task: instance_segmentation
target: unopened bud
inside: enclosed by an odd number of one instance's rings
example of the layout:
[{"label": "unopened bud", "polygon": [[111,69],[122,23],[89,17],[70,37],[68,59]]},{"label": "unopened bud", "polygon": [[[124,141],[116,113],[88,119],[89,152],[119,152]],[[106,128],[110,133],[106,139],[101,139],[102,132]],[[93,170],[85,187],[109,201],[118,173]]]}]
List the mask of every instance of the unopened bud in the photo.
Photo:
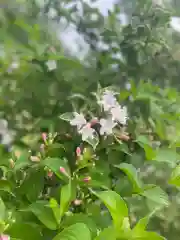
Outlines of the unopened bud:
[{"label": "unopened bud", "polygon": [[13,169],[15,164],[13,160],[14,159],[10,159],[9,161],[11,169],[12,167]]},{"label": "unopened bud", "polygon": [[82,180],[85,182],[89,182],[91,179],[91,177],[89,176],[86,177]]},{"label": "unopened bud", "polygon": [[79,147],[76,148],[76,153],[77,157],[80,157],[81,155],[81,148]]},{"label": "unopened bud", "polygon": [[50,179],[51,177],[52,179],[53,173],[50,169],[47,174],[47,175]]},{"label": "unopened bud", "polygon": [[67,172],[64,167],[60,167],[59,170],[61,173],[65,175],[69,178],[69,174]]},{"label": "unopened bud", "polygon": [[30,160],[33,162],[40,162],[40,158],[36,156],[30,156]]},{"label": "unopened bud", "polygon": [[46,133],[42,133],[42,138],[45,143],[47,139],[47,134]]},{"label": "unopened bud", "polygon": [[82,200],[78,199],[75,199],[73,203],[74,203],[75,206],[78,206],[82,204]]},{"label": "unopened bud", "polygon": [[129,141],[130,139],[131,138],[127,135],[123,134],[117,137],[120,138],[118,139],[125,141]]}]

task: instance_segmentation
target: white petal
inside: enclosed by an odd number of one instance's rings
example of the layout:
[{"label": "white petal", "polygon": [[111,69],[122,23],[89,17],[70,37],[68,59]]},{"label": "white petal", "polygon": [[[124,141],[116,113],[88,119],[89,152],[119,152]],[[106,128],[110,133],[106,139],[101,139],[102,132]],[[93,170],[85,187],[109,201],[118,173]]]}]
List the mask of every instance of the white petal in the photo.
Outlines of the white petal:
[{"label": "white petal", "polygon": [[48,60],[46,63],[47,66],[49,71],[55,70],[57,67],[56,61],[54,60]]},{"label": "white petal", "polygon": [[111,109],[111,112],[113,119],[124,125],[125,125],[128,117],[127,116],[127,108],[125,107],[122,108],[121,106],[117,106],[119,107],[115,107]]},{"label": "white petal", "polygon": [[83,114],[81,114],[75,113],[75,115],[74,119],[71,120],[70,123],[72,126],[78,126],[76,127],[80,128],[87,123],[86,119],[84,118]]}]

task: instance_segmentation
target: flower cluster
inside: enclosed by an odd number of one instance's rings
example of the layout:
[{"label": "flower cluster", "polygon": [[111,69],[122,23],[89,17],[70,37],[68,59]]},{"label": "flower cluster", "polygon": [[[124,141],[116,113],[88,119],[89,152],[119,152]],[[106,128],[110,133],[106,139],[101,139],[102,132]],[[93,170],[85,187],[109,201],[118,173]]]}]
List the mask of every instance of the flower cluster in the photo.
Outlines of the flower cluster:
[{"label": "flower cluster", "polygon": [[97,145],[98,140],[97,139],[98,137],[97,133],[93,127],[97,122],[100,126],[100,130],[99,131],[100,135],[109,135],[113,134],[113,130],[118,124],[125,125],[127,121],[128,117],[127,114],[127,110],[125,106],[123,107],[119,105],[115,96],[115,93],[111,91],[107,90],[100,96],[98,100],[98,104],[102,107],[104,111],[107,116],[106,118],[102,118],[98,120],[97,118],[92,120],[88,123],[87,121],[82,113],[73,112],[73,117],[69,118],[65,117],[65,113],[61,117],[62,119],[70,121],[71,126],[76,126],[77,128],[78,133],[82,135],[82,140],[88,142],[92,145]]}]

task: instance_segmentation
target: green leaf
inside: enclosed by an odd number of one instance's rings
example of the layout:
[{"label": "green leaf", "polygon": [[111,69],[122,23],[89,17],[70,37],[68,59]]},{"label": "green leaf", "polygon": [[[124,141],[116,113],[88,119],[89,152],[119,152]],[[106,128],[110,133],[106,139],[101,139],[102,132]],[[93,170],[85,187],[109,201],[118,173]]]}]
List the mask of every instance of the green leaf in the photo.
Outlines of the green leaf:
[{"label": "green leaf", "polygon": [[35,169],[31,170],[30,170],[27,177],[23,183],[21,187],[21,189],[25,194],[27,198],[30,202],[36,201],[41,192],[42,192],[44,184],[44,173],[43,169],[33,170]]},{"label": "green leaf", "polygon": [[72,121],[70,120],[74,119],[75,116],[73,112],[68,112],[66,113],[65,113],[61,115],[60,114],[60,119],[67,121]]},{"label": "green leaf", "polygon": [[132,234],[132,238],[130,239],[134,240],[132,239],[137,240],[153,240],[151,239],[156,240],[164,240],[166,239],[155,232],[141,231],[137,232],[136,231],[136,235],[133,231]]},{"label": "green leaf", "polygon": [[77,223],[82,223],[86,224],[89,229],[91,233],[93,239],[97,234],[97,229],[96,225],[92,219],[88,216],[82,213],[76,213],[78,214],[74,214],[71,216],[66,216],[66,217],[62,224],[63,224],[63,227],[69,227],[69,226],[74,224]]},{"label": "green leaf", "polygon": [[22,152],[20,156],[15,163],[14,170],[17,171],[31,164],[31,163],[29,159],[29,153],[24,153],[26,152],[23,153]]},{"label": "green leaf", "polygon": [[67,211],[71,201],[72,201],[75,194],[73,194],[73,191],[75,188],[73,190],[72,183],[70,180],[69,183],[61,188],[60,204],[60,217],[62,217],[66,211]]},{"label": "green leaf", "polygon": [[86,140],[83,140],[92,146],[94,150],[95,150],[97,146],[99,143],[99,139],[98,135],[96,131],[94,131],[93,136],[93,137],[86,138]]},{"label": "green leaf", "polygon": [[52,210],[56,219],[57,223],[60,223],[61,218],[60,215],[60,207],[57,201],[55,200],[57,199],[51,198],[49,202],[50,207]]},{"label": "green leaf", "polygon": [[50,207],[48,202],[44,201],[38,201],[33,203],[29,206],[28,210],[32,212],[39,220],[40,221],[48,228],[52,230],[56,230],[57,228],[57,223],[52,210]]},{"label": "green leaf", "polygon": [[116,232],[114,228],[113,227],[110,227],[106,228],[102,231],[100,233],[95,239],[96,240],[114,240],[118,239],[116,237]]},{"label": "green leaf", "polygon": [[69,178],[64,174],[60,172],[60,167],[63,167],[70,176],[70,171],[67,165],[63,159],[59,158],[51,158],[49,157],[47,158],[43,161],[42,162],[43,165],[46,166],[53,171],[56,175],[57,176],[61,179],[67,182],[68,180],[69,182]]},{"label": "green leaf", "polygon": [[159,186],[153,185],[151,186],[143,191],[143,192],[139,193],[143,196],[146,197],[146,198],[154,203],[156,209],[158,209],[162,207],[168,206],[169,204],[168,196]]},{"label": "green leaf", "polygon": [[179,155],[176,152],[176,150],[168,149],[160,149],[156,152],[156,156],[152,159],[159,162],[164,162],[168,163],[171,167],[174,167],[175,166],[178,159],[179,159]]},{"label": "green leaf", "polygon": [[177,186],[175,187],[180,187],[180,165],[178,165],[173,171],[171,175],[170,179],[168,183]]},{"label": "green leaf", "polygon": [[6,192],[11,193],[11,186],[9,182],[9,181],[1,179],[0,182],[0,191],[2,191]]},{"label": "green leaf", "polygon": [[31,225],[27,223],[22,223],[23,222],[19,223],[15,223],[8,229],[8,233],[11,237],[12,238],[24,240],[42,240],[43,238],[40,231],[40,227],[38,226],[36,227]]},{"label": "green leaf", "polygon": [[0,222],[3,222],[5,220],[6,212],[6,208],[4,203],[1,197],[0,200]]},{"label": "green leaf", "polygon": [[127,206],[125,202],[121,196],[115,192],[110,190],[106,191],[104,191],[96,193],[94,193],[105,205],[108,209],[112,217],[114,224],[115,227],[119,229],[122,225],[125,218],[128,218],[128,210]]},{"label": "green leaf", "polygon": [[153,213],[150,214],[139,220],[135,226],[134,225],[133,231],[135,232],[142,231],[143,229],[143,232],[146,228],[148,224],[149,220]]},{"label": "green leaf", "polygon": [[66,228],[52,239],[55,240],[80,240],[84,239],[87,240],[91,240],[91,235],[90,231],[87,226],[83,223],[76,223],[76,224],[69,226],[71,227]]},{"label": "green leaf", "polygon": [[141,191],[142,187],[142,183],[139,177],[138,176],[137,172],[135,168],[132,164],[124,163],[117,165],[114,166],[120,169],[121,170],[126,173],[129,179],[132,183],[133,184],[133,188],[134,192],[138,193],[139,192]]}]

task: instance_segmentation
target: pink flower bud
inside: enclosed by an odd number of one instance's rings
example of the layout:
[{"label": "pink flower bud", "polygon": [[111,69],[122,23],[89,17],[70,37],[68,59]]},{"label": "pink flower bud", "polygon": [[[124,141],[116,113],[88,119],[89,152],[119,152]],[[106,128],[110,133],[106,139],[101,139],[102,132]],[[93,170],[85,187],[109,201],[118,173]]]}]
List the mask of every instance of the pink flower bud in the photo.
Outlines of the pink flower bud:
[{"label": "pink flower bud", "polygon": [[10,240],[10,236],[2,234],[0,236],[0,240]]},{"label": "pink flower bud", "polygon": [[89,182],[91,179],[91,177],[89,176],[86,177],[82,180],[85,182]]},{"label": "pink flower bud", "polygon": [[66,172],[65,168],[61,167],[59,169],[61,173],[65,174]]},{"label": "pink flower bud", "polygon": [[42,138],[45,143],[47,139],[47,133],[42,133]]},{"label": "pink flower bud", "polygon": [[51,177],[52,179],[53,173],[50,169],[47,174],[47,175],[50,179]]},{"label": "pink flower bud", "polygon": [[76,153],[77,157],[80,157],[81,155],[81,148],[79,147],[76,148]]}]

